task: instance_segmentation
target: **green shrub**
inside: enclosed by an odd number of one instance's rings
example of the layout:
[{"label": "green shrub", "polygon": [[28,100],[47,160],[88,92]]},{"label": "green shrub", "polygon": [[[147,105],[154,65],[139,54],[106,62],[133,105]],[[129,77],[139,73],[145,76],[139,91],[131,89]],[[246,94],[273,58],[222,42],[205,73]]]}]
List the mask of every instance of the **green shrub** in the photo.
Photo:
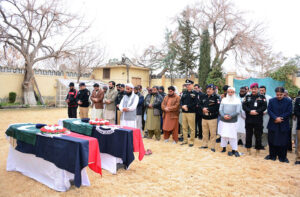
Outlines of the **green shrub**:
[{"label": "green shrub", "polygon": [[14,103],[16,100],[16,93],[14,92],[9,92],[9,103]]}]

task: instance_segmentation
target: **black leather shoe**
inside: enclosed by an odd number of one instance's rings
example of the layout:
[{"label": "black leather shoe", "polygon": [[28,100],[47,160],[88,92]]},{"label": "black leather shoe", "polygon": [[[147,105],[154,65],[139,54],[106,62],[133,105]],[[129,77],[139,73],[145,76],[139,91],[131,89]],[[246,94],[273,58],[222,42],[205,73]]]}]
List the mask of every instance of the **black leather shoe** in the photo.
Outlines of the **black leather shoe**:
[{"label": "black leather shoe", "polygon": [[271,160],[275,161],[276,159],[277,158],[272,157],[269,155],[268,155],[263,159],[267,160]]},{"label": "black leather shoe", "polygon": [[216,143],[220,143],[221,142],[221,138],[217,138],[216,141]]},{"label": "black leather shoe", "polygon": [[230,150],[230,152],[228,152],[228,156],[233,156],[233,154]]},{"label": "black leather shoe", "polygon": [[189,147],[193,147],[194,145],[193,144],[189,144]]},{"label": "black leather shoe", "polygon": [[295,165],[299,165],[300,163],[300,161],[296,161],[295,164]]},{"label": "black leather shoe", "polygon": [[178,139],[181,143],[183,140],[183,138],[181,137]]},{"label": "black leather shoe", "polygon": [[211,151],[214,152],[215,152],[215,149],[212,148]]},{"label": "black leather shoe", "polygon": [[240,157],[240,155],[238,151],[237,151],[234,153],[235,157]]},{"label": "black leather shoe", "polygon": [[226,147],[223,147],[222,152],[221,150],[222,153],[226,152]]},{"label": "black leather shoe", "polygon": [[204,146],[202,146],[198,148],[202,149],[207,149],[209,147]]},{"label": "black leather shoe", "polygon": [[285,163],[289,163],[289,161],[286,157],[285,159],[279,161]]}]

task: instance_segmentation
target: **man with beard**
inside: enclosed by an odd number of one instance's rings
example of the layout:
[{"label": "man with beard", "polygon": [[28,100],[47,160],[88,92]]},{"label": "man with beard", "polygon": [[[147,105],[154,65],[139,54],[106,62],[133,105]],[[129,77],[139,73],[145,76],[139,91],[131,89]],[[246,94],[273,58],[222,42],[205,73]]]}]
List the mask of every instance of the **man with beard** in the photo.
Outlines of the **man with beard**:
[{"label": "man with beard", "polygon": [[144,97],[141,93],[140,91],[140,87],[138,86],[137,85],[134,89],[134,93],[139,97],[139,100],[136,112],[137,118],[136,117],[137,126],[136,128],[140,129],[142,135],[143,127],[142,123],[143,111]]},{"label": "man with beard", "polygon": [[77,96],[78,92],[77,91],[74,87],[74,83],[72,81],[69,85],[69,87],[70,89],[66,98],[66,101],[68,105],[68,117],[71,118],[77,118],[77,111],[78,105],[76,101]]},{"label": "man with beard", "polygon": [[165,143],[166,141],[167,143],[171,133],[175,144],[178,142],[178,131],[179,121],[178,123],[179,117],[180,98],[179,96],[175,94],[175,89],[173,86],[169,86],[171,87],[168,87],[168,94],[164,99],[161,105],[161,106],[163,113],[163,117],[164,123],[163,127],[164,137]]},{"label": "man with beard", "polygon": [[99,84],[97,83],[94,84],[94,89],[91,96],[92,105],[92,109],[91,118],[95,120],[96,118],[99,119],[103,119],[103,104],[104,92],[99,88]]},{"label": "man with beard", "polygon": [[251,154],[252,140],[253,134],[254,132],[255,140],[255,147],[257,156],[260,152],[261,146],[261,138],[263,130],[263,114],[264,112],[267,108],[267,103],[265,97],[265,96],[259,94],[258,83],[254,83],[250,85],[251,93],[246,95],[243,102],[243,110],[245,111],[246,115],[246,145],[247,151],[249,155]]},{"label": "man with beard", "polygon": [[[240,145],[244,145],[245,143],[245,123],[246,115],[243,109],[241,107],[241,110],[238,116],[237,131],[238,144]],[[247,93],[245,86],[243,87],[241,87],[240,90],[238,97],[239,98],[242,103],[245,97]]]},{"label": "man with beard", "polygon": [[144,118],[143,118],[145,123],[144,124],[143,128],[144,130],[144,138],[148,138],[149,136],[148,137],[148,132],[146,128],[147,113],[147,109],[145,105],[145,102],[146,100],[151,98],[152,94],[152,88],[148,87],[146,88],[147,92],[146,96],[144,96],[145,100],[144,98],[144,105],[143,110],[144,108],[144,112],[143,114]]},{"label": "man with beard", "polygon": [[269,151],[269,155],[264,158],[267,160],[271,160],[275,161],[278,156],[280,162],[290,163],[287,157],[287,151],[289,140],[289,131],[290,129],[289,120],[292,113],[292,100],[284,97],[284,87],[277,87],[275,90],[276,94],[275,98],[270,99],[268,107],[268,111],[270,118],[268,125],[268,135]]},{"label": "man with beard", "polygon": [[147,115],[145,129],[146,130],[148,131],[148,136],[151,140],[154,134],[156,139],[158,142],[160,139],[161,132],[160,131],[161,121],[160,117],[161,105],[163,99],[161,95],[158,92],[158,87],[156,86],[155,85],[152,89],[151,95],[147,95],[145,102],[146,111]]},{"label": "man with beard", "polygon": [[[164,91],[164,87],[162,86],[160,86],[158,90],[159,94],[161,95],[163,99],[165,98],[166,94]],[[160,116],[161,114],[161,134],[163,134],[163,128],[162,130],[163,126],[163,123],[162,110]]]},{"label": "man with beard", "polygon": [[116,116],[117,117],[116,124],[119,125],[120,125],[120,118],[122,113],[119,109],[119,105],[124,95],[126,94],[125,89],[125,85],[123,84],[119,84],[119,88],[117,89],[118,93],[115,101],[116,107],[116,113],[117,111]]},{"label": "man with beard", "polygon": [[121,127],[122,126],[126,126],[135,128],[137,127],[136,120],[136,110],[138,105],[139,99],[139,98],[133,91],[134,86],[130,83],[125,85],[126,89],[126,92],[121,101],[119,105],[119,108],[122,113],[120,120]]},{"label": "man with beard", "polygon": [[105,104],[105,109],[104,118],[110,122],[110,124],[115,124],[115,105],[115,100],[117,95],[117,91],[115,89],[115,83],[114,81],[110,81],[109,84],[109,88],[106,93],[104,97],[103,103]]},{"label": "man with beard", "polygon": [[240,113],[241,109],[241,103],[240,99],[235,96],[235,89],[232,87],[228,87],[227,90],[227,95],[222,99],[219,111],[220,115],[220,117],[218,133],[221,137],[221,147],[223,148],[222,152],[226,152],[226,147],[229,141],[232,149],[232,152],[228,152],[229,157],[230,156],[234,155],[239,158],[239,154],[237,150],[238,149],[237,145],[237,126],[238,114]]}]

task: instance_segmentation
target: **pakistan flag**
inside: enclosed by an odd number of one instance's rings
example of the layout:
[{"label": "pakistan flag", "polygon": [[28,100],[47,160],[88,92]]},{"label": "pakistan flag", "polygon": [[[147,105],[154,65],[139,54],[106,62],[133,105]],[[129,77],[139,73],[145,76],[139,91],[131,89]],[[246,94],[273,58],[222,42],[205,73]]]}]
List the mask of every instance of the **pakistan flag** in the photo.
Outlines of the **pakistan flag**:
[{"label": "pakistan flag", "polygon": [[36,139],[36,134],[39,133],[40,133],[40,129],[36,128],[36,124],[28,123],[24,123],[26,124],[16,124],[10,125],[8,129],[6,131],[6,135],[29,144],[35,145]]}]

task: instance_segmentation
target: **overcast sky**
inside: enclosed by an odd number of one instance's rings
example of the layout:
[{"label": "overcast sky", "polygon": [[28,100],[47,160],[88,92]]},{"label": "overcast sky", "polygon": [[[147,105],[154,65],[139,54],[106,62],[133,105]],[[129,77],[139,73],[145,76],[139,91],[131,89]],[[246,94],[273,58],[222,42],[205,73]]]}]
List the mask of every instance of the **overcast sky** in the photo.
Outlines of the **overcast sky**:
[{"label": "overcast sky", "polygon": [[[195,0],[74,0],[70,0],[74,9],[81,13],[86,15],[86,19],[94,21],[91,31],[94,36],[98,36],[101,41],[106,47],[107,59],[114,58],[120,58],[124,52],[128,57],[132,57],[136,54],[141,54],[143,50],[150,45],[158,45],[163,42],[165,29],[171,25],[171,19],[183,10],[185,6],[195,3]],[[300,0],[233,0],[237,8],[249,12],[246,19],[265,22],[267,29],[266,34],[275,52],[282,52],[284,56],[291,57],[300,53],[300,14],[299,10],[300,6]]]}]

